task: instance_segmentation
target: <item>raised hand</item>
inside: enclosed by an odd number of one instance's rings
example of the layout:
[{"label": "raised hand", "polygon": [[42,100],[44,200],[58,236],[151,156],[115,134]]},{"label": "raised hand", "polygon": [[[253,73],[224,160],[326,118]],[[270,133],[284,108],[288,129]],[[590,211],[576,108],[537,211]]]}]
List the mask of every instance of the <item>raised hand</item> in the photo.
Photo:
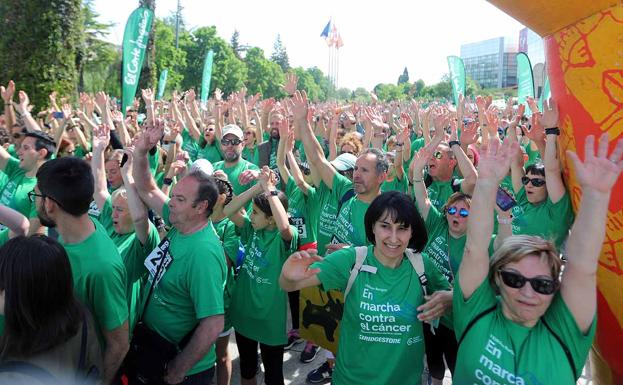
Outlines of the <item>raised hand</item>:
[{"label": "raised hand", "polygon": [[519,145],[516,141],[512,142],[507,140],[501,145],[498,138],[493,138],[489,143],[489,145],[481,147],[479,163],[478,164],[478,180],[490,179],[499,184],[508,173],[510,167],[511,161],[519,149]]},{"label": "raised hand", "polygon": [[108,147],[110,140],[110,127],[105,124],[101,124],[93,130],[93,135],[92,139],[93,149],[94,152],[102,152]]},{"label": "raised hand", "polygon": [[159,142],[163,135],[165,127],[165,122],[161,119],[155,119],[155,122],[148,125],[145,125],[145,129],[139,134],[139,138],[136,143],[135,151],[139,154],[145,154]]},{"label": "raised hand", "polygon": [[15,93],[15,83],[11,80],[10,80],[6,88],[4,86],[0,86],[0,92],[5,103],[9,103],[12,101],[14,93]]},{"label": "raised hand", "polygon": [[216,88],[214,92],[214,96],[216,101],[222,101],[223,92],[218,88]]},{"label": "raised hand", "polygon": [[103,91],[99,91],[98,93],[97,91],[95,98],[95,102],[99,107],[102,112],[103,113],[108,107],[108,96]]},{"label": "raised hand", "polygon": [[615,147],[610,156],[608,156],[609,137],[607,132],[600,137],[596,153],[595,151],[595,137],[592,135],[587,136],[585,140],[584,161],[582,161],[576,153],[568,150],[566,153],[572,159],[578,181],[583,190],[590,189],[605,194],[609,194],[617,180],[623,170],[623,138],[619,139]]},{"label": "raised hand", "polygon": [[319,268],[311,269],[310,266],[315,262],[320,261],[323,259],[317,255],[317,250],[310,250],[306,251],[298,251],[288,257],[282,267],[282,274],[284,278],[290,281],[297,282],[311,277],[320,272]]},{"label": "raised hand", "polygon": [[71,105],[66,103],[62,105],[62,111],[65,119],[71,119],[72,114],[72,110]]},{"label": "raised hand", "polygon": [[20,90],[18,93],[19,102],[17,103],[13,102],[13,105],[17,112],[21,115],[23,115],[29,112],[28,105],[29,107],[29,98],[25,91]]},{"label": "raised hand", "polygon": [[541,122],[539,118],[539,114],[533,114],[531,119],[532,123],[530,128],[523,126],[522,125],[522,129],[525,135],[534,142],[541,143],[545,141],[545,129]]},{"label": "raised hand", "polygon": [[541,125],[545,128],[550,128],[557,127],[558,123],[559,115],[556,102],[551,97],[549,100],[545,100],[543,104],[543,108],[544,110],[541,115],[539,121]]},{"label": "raised hand", "polygon": [[152,104],[154,99],[154,95],[152,89],[148,88],[146,89],[142,89],[141,91],[141,95],[143,100],[146,105],[150,105]]},{"label": "raised hand", "polygon": [[463,127],[461,134],[461,143],[467,146],[473,144],[477,142],[479,137],[478,131],[479,123],[476,121],[470,121],[467,125]]},{"label": "raised hand", "polygon": [[297,84],[298,80],[297,76],[293,73],[288,73],[290,74],[286,74],[286,83],[283,87],[284,91],[289,95],[293,95],[297,89]]},{"label": "raised hand", "polygon": [[294,92],[292,99],[292,111],[294,120],[299,122],[304,121],[309,122],[311,117],[309,113],[308,101],[307,96],[305,91],[298,91],[298,90]]},{"label": "raised hand", "polygon": [[526,100],[526,104],[527,102],[528,106],[533,114],[537,114],[541,111],[539,111],[537,103],[535,99],[531,97],[527,97]]}]

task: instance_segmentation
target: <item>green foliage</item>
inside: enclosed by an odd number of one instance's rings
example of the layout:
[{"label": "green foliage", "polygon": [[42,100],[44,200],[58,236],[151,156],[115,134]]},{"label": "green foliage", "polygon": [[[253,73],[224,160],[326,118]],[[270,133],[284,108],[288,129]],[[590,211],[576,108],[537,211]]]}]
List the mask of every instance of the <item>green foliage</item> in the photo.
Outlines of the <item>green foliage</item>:
[{"label": "green foliage", "polygon": [[379,84],[374,87],[374,91],[380,101],[402,100],[406,98],[406,94],[404,92],[404,87],[393,84]]},{"label": "green foliage", "polygon": [[353,100],[360,103],[368,103],[371,101],[371,97],[369,92],[364,88],[363,87],[359,87],[353,91]]},{"label": "green foliage", "polygon": [[[167,24],[160,19],[156,19],[154,24],[155,44],[155,66],[158,77],[164,69],[168,69],[167,87],[165,91],[165,97],[170,94],[170,90],[179,89],[184,78],[184,73],[186,69],[186,52],[180,48],[175,48],[175,27]],[[157,85],[154,85],[154,89],[157,89]]]},{"label": "green foliage", "polygon": [[214,61],[212,73],[211,89],[209,93],[211,95],[215,88],[219,88],[226,94],[239,90],[244,84],[247,78],[247,69],[244,63],[236,57],[230,45],[224,40],[217,35],[215,26],[198,28],[191,33],[185,33],[184,36],[180,36],[180,46],[186,53],[186,61],[187,65],[183,80],[181,84],[183,89],[193,88],[197,89],[201,84],[204,63],[207,52],[211,49],[214,51]]},{"label": "green foliage", "polygon": [[57,0],[53,1],[37,0],[0,0],[0,50],[0,82],[5,85],[11,78],[16,82],[18,89],[23,89],[28,93],[32,104],[38,109],[46,108],[48,94],[54,90],[65,95],[71,95],[75,92],[78,78],[77,65],[77,55],[84,23],[80,0]]},{"label": "green foliage", "polygon": [[325,76],[321,70],[317,67],[313,67],[306,70],[313,78],[315,83],[319,86],[320,90],[318,97],[321,100],[325,100],[331,98],[335,93],[335,88],[327,76]]},{"label": "green foliage", "polygon": [[284,72],[288,71],[290,68],[288,55],[285,47],[282,42],[279,33],[274,44],[274,49],[273,53],[270,58],[270,60],[278,64]]},{"label": "green foliage", "polygon": [[259,92],[264,98],[275,97],[280,97],[284,96],[281,86],[285,81],[284,73],[279,65],[265,58],[263,50],[254,46],[248,50],[244,60],[248,71],[247,84],[248,94],[255,94]]},{"label": "green foliage", "polygon": [[403,73],[399,76],[397,84],[399,85],[404,83],[408,83],[409,79],[409,76],[408,72],[407,67],[405,67]]}]

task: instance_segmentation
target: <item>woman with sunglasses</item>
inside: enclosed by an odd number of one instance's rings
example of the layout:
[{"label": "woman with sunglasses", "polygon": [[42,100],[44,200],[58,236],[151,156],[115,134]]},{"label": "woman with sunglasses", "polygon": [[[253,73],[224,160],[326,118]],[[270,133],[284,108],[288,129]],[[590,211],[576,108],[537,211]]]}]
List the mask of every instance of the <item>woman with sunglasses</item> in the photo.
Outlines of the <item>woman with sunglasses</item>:
[{"label": "woman with sunglasses", "polygon": [[[465,247],[468,217],[470,213],[471,196],[461,192],[455,192],[450,196],[440,211],[430,201],[426,187],[422,180],[422,172],[434,148],[430,144],[419,151],[415,156],[414,163],[414,177],[413,189],[418,209],[425,222],[428,237],[428,241],[423,253],[429,257],[452,285],[458,270]],[[446,363],[449,370],[454,373],[458,345],[453,328],[452,314],[442,317],[439,325],[434,334],[429,330],[425,328],[424,333],[426,344],[426,356],[429,373],[431,377],[433,385],[442,384],[445,375]],[[501,220],[498,236],[494,238],[496,246],[505,238],[513,234],[510,225],[510,213],[500,212],[499,216],[503,216],[508,220]],[[430,302],[439,301],[450,308],[452,300],[452,290],[436,294],[437,298],[431,298]],[[490,236],[489,245],[489,253],[493,253],[494,242]]]},{"label": "woman with sunglasses", "polygon": [[573,160],[576,177],[582,189],[582,195],[577,216],[567,243],[567,262],[561,275],[561,261],[553,243],[536,236],[521,235],[508,238],[490,260],[487,245],[493,230],[492,212],[498,187],[518,149],[518,143],[492,141],[488,150],[481,154],[478,179],[469,217],[465,252],[454,287],[453,309],[455,331],[459,337],[459,347],[454,381],[456,385],[501,383],[526,384],[572,384],[579,378],[594,336],[596,323],[596,274],[599,255],[605,235],[605,226],[611,191],[623,168],[623,140],[619,140],[615,150],[608,157],[608,135],[601,136],[596,153],[593,135],[586,138],[584,162],[573,152],[566,153]]},{"label": "woman with sunglasses", "polygon": [[[562,177],[557,145],[559,130],[556,126],[558,121],[558,112],[555,104],[551,99],[548,103],[544,103],[544,111],[540,119],[533,119],[532,131],[531,136],[536,136],[538,130],[545,143],[543,162],[528,165],[524,174],[523,163],[523,154],[517,154],[511,164],[511,176],[517,207],[513,209],[513,234],[520,234],[537,235],[546,239],[552,239],[559,250],[567,236],[573,220],[573,215],[570,197],[566,190]],[[516,141],[514,137],[510,139]]]}]

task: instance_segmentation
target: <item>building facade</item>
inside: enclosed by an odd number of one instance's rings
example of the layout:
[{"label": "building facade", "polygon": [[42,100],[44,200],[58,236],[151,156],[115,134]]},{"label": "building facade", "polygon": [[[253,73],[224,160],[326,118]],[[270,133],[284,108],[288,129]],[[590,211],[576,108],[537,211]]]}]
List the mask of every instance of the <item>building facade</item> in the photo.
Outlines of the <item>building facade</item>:
[{"label": "building facade", "polygon": [[497,37],[492,39],[461,45],[460,52],[460,56],[463,60],[465,67],[466,75],[470,77],[483,88],[503,88],[517,86],[517,62],[516,58],[517,48],[517,40],[501,37]]}]

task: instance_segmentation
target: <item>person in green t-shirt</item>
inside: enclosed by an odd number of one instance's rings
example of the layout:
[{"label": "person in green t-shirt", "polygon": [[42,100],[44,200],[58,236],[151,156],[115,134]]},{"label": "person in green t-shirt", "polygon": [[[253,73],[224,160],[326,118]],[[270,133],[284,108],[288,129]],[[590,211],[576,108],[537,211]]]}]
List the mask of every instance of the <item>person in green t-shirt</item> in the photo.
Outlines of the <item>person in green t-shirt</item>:
[{"label": "person in green t-shirt", "polygon": [[448,282],[429,260],[421,256],[427,283],[424,288],[410,258],[417,259],[418,255],[406,256],[414,252],[421,251],[427,240],[424,223],[411,199],[407,195],[394,191],[383,193],[372,202],[365,215],[366,236],[369,244],[363,266],[354,276],[352,270],[356,260],[356,251],[352,248],[343,248],[323,258],[301,250],[289,257],[284,265],[279,283],[287,291],[320,285],[325,289],[351,290],[345,299],[335,372],[331,382],[336,385],[369,383],[372,378],[375,384],[420,384],[423,368],[424,349],[423,326],[422,321],[431,322],[446,313],[451,307],[452,296],[447,295]]},{"label": "person in green t-shirt", "polygon": [[93,198],[100,213],[98,221],[104,226],[108,234],[116,246],[123,261],[127,272],[127,283],[128,303],[130,311],[129,325],[130,335],[137,321],[136,316],[139,310],[142,289],[147,279],[147,271],[143,264],[145,259],[149,254],[161,241],[155,226],[148,220],[148,212],[135,189],[134,180],[131,174],[133,157],[132,152],[132,147],[125,151],[126,161],[120,170],[123,184],[111,194],[108,192],[104,167],[104,152],[109,143],[110,137],[110,128],[106,125],[100,125],[93,133],[93,156],[91,162],[91,167],[94,178],[94,191]]},{"label": "person in green t-shirt", "polygon": [[[297,249],[298,241],[298,233],[294,227],[289,224],[287,216],[288,201],[284,194],[276,189],[276,175],[265,165],[261,171],[256,185],[242,194],[236,197],[225,207],[224,212],[237,226],[241,241],[245,248],[245,257],[232,296],[232,317],[240,359],[240,370],[242,380],[255,383],[257,368],[257,347],[259,343],[265,370],[265,380],[267,384],[275,385],[284,384],[283,371],[283,351],[287,340],[286,335],[287,304],[286,293],[278,286],[278,279],[283,263],[289,255]],[[240,216],[239,211],[253,196],[253,204],[250,216]]]},{"label": "person in green t-shirt", "polygon": [[244,147],[241,154],[242,158],[258,166],[259,164],[259,152],[257,149],[257,142],[261,139],[261,135],[258,139],[258,135],[259,130],[256,125],[251,124],[244,129]]},{"label": "person in green t-shirt", "polygon": [[597,153],[593,136],[586,137],[585,158],[583,162],[574,151],[566,153],[574,164],[577,179],[582,191],[578,214],[568,239],[565,268],[561,275],[562,262],[553,243],[534,235],[518,235],[508,238],[489,260],[487,245],[493,230],[492,212],[495,202],[497,189],[518,150],[518,143],[507,141],[501,146],[497,140],[491,141],[487,152],[481,154],[478,179],[469,217],[465,253],[456,280],[453,303],[455,333],[460,336],[456,370],[453,381],[456,385],[473,384],[512,383],[574,384],[580,376],[595,334],[597,302],[596,295],[596,277],[599,255],[605,235],[608,207],[612,189],[623,169],[623,139],[619,140],[614,150],[608,158],[608,134],[600,138]]},{"label": "person in green t-shirt", "polygon": [[0,169],[8,176],[8,183],[0,189],[0,203],[18,211],[30,220],[30,228],[29,233],[39,232],[41,229],[41,225],[36,213],[35,205],[28,199],[28,193],[32,191],[35,186],[37,181],[36,176],[37,171],[54,153],[56,145],[52,137],[46,133],[40,131],[26,132],[18,150],[18,155],[19,159],[11,157],[4,147],[0,146]]},{"label": "person in green t-shirt", "polygon": [[49,160],[37,170],[37,184],[31,194],[37,208],[37,214],[42,225],[56,228],[59,235],[59,241],[68,253],[71,265],[76,295],[89,309],[94,317],[97,332],[103,349],[104,367],[102,375],[105,384],[111,381],[129,348],[128,331],[128,313],[126,269],[116,247],[101,224],[87,215],[93,196],[93,176],[89,164],[84,160],[72,157]]},{"label": "person in green t-shirt", "polygon": [[[185,381],[204,381],[209,384],[213,376],[216,357],[214,344],[223,328],[223,293],[227,271],[223,248],[209,219],[218,196],[218,190],[212,178],[199,171],[190,172],[174,186],[170,199],[158,188],[149,170],[147,155],[149,149],[154,147],[162,137],[165,125],[157,122],[139,134],[134,152],[133,174],[137,190],[143,202],[160,216],[171,223],[172,228],[167,237],[169,244],[168,252],[154,262],[146,260],[152,282],[157,278],[157,284],[144,311],[143,320],[146,326],[173,344],[179,344],[189,336],[188,341],[177,355],[167,363],[153,363],[166,366],[164,382],[177,384]],[[167,267],[155,277],[157,267],[160,263]]]},{"label": "person in green t-shirt", "polygon": [[214,169],[224,171],[233,187],[235,195],[239,195],[252,186],[253,180],[257,177],[259,169],[256,165],[241,158],[241,153],[243,145],[243,131],[236,125],[231,124],[224,126],[222,131],[221,148],[224,160],[214,164]]}]

